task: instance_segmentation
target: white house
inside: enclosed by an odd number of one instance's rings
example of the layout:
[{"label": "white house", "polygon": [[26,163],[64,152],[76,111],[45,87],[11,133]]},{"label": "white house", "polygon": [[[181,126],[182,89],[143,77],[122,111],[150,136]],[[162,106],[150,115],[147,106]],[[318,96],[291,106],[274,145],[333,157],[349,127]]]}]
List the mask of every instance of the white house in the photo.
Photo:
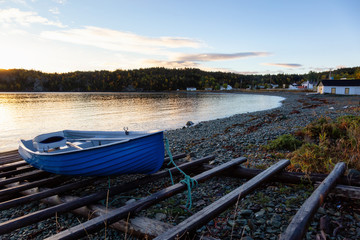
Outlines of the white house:
[{"label": "white house", "polygon": [[220,88],[220,90],[232,90],[233,89],[232,86],[228,85],[227,86],[225,89],[222,85]]},{"label": "white house", "polygon": [[360,79],[356,79],[358,80],[323,80],[319,83],[318,88],[318,93],[323,94],[328,93],[332,94],[353,95],[360,95]]},{"label": "white house", "polygon": [[295,83],[289,85],[289,89],[298,89],[298,85]]},{"label": "white house", "polygon": [[195,91],[198,90],[194,87],[187,87],[187,91]]},{"label": "white house", "polygon": [[302,87],[306,89],[313,89],[314,88],[314,84],[308,81],[306,81],[302,83]]}]

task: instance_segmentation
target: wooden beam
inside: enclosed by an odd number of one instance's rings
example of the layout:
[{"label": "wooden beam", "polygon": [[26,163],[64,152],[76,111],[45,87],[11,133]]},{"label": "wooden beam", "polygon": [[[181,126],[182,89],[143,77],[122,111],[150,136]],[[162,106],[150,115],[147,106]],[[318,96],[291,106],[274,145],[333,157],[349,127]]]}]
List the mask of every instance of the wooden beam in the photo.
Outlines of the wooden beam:
[{"label": "wooden beam", "polygon": [[21,181],[26,180],[34,179],[39,178],[45,175],[49,175],[50,173],[40,170],[37,170],[23,174],[19,176],[14,177],[3,180],[0,181],[0,186],[4,186],[9,184],[12,183]]},{"label": "wooden beam", "polygon": [[[285,171],[275,175],[272,179],[272,181],[277,181],[281,182],[298,184],[299,183],[306,183],[313,182],[311,183],[319,182],[323,181],[329,174],[307,174],[295,172],[285,172]],[[240,178],[244,178],[249,179],[255,176],[264,170],[250,168],[246,168],[239,166],[230,169],[223,175],[230,176]],[[356,186],[360,186],[360,178],[358,177],[341,176],[338,180],[339,184]]]},{"label": "wooden beam", "polygon": [[0,166],[0,172],[3,172],[16,169],[17,168],[23,166],[28,165],[28,163],[26,161],[22,160],[14,163],[7,164]]},{"label": "wooden beam", "polygon": [[[28,195],[0,203],[0,211],[3,210],[23,204],[38,200],[55,195],[71,190],[82,187],[87,186],[91,184],[95,181],[96,181],[100,180],[97,178],[92,178],[72,183],[57,187],[52,189],[46,190],[29,195]],[[18,187],[20,186],[15,186],[12,188]],[[7,189],[2,190],[6,192]],[[1,190],[0,193],[2,192]]]},{"label": "wooden beam", "polygon": [[281,240],[298,240],[302,239],[306,232],[311,219],[314,215],[319,207],[321,206],[330,190],[335,186],[337,180],[345,171],[346,167],[345,163],[342,162],[337,164],[332,171],[328,176],[319,186],[305,202],[298,211],[285,231],[279,238]]},{"label": "wooden beam", "polygon": [[18,150],[10,150],[12,151],[0,152],[0,160],[3,156],[4,157],[15,155],[18,155]]},{"label": "wooden beam", "polygon": [[[161,190],[149,196],[127,205],[120,208],[114,210],[108,213],[88,221],[64,231],[57,234],[48,238],[53,240],[56,239],[76,239],[97,231],[103,228],[107,225],[111,224],[121,219],[125,218],[134,213],[152,205],[162,200],[172,196],[187,189],[187,185],[179,183],[166,188]],[[238,164],[245,162],[247,158],[238,158],[233,160],[207,171],[193,177],[197,182],[202,182],[217,174]]]},{"label": "wooden beam", "polygon": [[0,173],[0,178],[12,176],[27,172],[34,170],[35,170],[35,167],[33,167],[29,165],[30,166],[26,166],[20,169],[8,171],[6,172]]},{"label": "wooden beam", "polygon": [[[109,190],[109,195],[108,194],[108,190],[103,190],[90,195],[86,196],[74,201],[66,203],[51,207],[28,214],[24,216],[20,217],[1,223],[0,224],[0,235],[6,233],[10,232],[18,228],[27,226],[31,224],[48,218],[53,216],[56,212],[60,213],[69,211],[89,204],[107,198],[108,196],[113,196],[127,191],[132,190],[141,185],[144,185],[155,180],[168,175],[170,170],[173,174],[178,174],[179,172],[175,167],[168,170],[161,171],[151,175],[148,175],[132,182],[127,183],[112,187]],[[212,156],[208,156],[179,166],[179,168],[183,170],[190,169],[200,165],[205,162],[212,160],[216,157]]]},{"label": "wooden beam", "polygon": [[239,199],[243,198],[257,187],[290,164],[290,160],[282,160],[280,161],[264,171],[250,180],[231,192],[210,205],[201,210],[171,229],[154,239],[159,240],[178,239],[186,235],[187,232],[192,231],[204,225],[208,222],[213,219],[232,205],[236,203]]},{"label": "wooden beam", "polygon": [[[121,220],[113,223],[110,227],[120,231],[125,232],[130,236],[135,237],[142,239],[146,239],[153,238],[164,232],[172,227],[172,225],[156,220],[144,217],[138,217],[125,220]],[[105,206],[96,204],[97,205],[90,205],[86,206],[76,209],[72,210],[73,213],[84,217],[88,219],[97,217],[104,214],[114,209],[110,208],[106,208]],[[56,195],[51,197],[45,198],[40,201],[50,205],[57,205],[61,204],[79,199],[79,197],[67,196],[61,196]],[[28,195],[33,195],[39,193],[39,189],[30,189],[21,193]]]},{"label": "wooden beam", "polygon": [[[360,200],[360,187],[350,186],[344,185],[340,185],[338,184],[330,191],[329,196],[341,197],[353,200]],[[319,184],[315,184],[316,188]]]},{"label": "wooden beam", "polygon": [[[64,176],[56,175],[51,177],[42,179],[37,181],[20,184],[12,187],[8,187],[0,190],[0,196],[3,196],[11,194],[15,194],[25,190],[30,189],[36,187],[43,186],[47,186],[51,184],[58,183],[61,181],[62,181],[66,178]],[[1,206],[1,202],[0,204]]]}]

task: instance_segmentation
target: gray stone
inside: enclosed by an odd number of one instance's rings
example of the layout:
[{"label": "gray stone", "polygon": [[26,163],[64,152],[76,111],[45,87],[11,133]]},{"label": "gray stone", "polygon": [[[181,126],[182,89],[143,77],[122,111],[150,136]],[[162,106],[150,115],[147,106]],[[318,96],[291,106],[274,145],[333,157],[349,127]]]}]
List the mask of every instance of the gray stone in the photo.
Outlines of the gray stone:
[{"label": "gray stone", "polygon": [[161,221],[165,219],[166,219],[167,215],[166,217],[166,214],[162,213],[156,213],[155,218],[156,220]]},{"label": "gray stone", "polygon": [[265,215],[265,210],[263,209],[255,213],[255,218],[258,218],[256,219],[261,218]]},{"label": "gray stone", "polygon": [[253,211],[249,209],[244,209],[246,210],[241,210],[239,213],[240,215],[245,216],[250,216],[253,212]]}]

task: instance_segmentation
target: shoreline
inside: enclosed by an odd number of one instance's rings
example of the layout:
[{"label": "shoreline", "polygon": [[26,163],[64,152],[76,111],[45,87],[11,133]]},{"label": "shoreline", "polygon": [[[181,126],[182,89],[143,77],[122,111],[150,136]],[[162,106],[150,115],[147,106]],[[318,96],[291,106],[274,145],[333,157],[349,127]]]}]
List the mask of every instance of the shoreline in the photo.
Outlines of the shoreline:
[{"label": "shoreline", "polygon": [[[246,156],[248,161],[244,166],[264,168],[280,160],[275,156],[267,155],[260,147],[280,135],[290,133],[322,116],[327,116],[333,119],[345,115],[360,115],[360,96],[309,95],[305,93],[281,92],[275,95],[285,97],[281,106],[273,109],[249,113],[237,114],[230,117],[201,122],[191,127],[169,130],[165,133],[169,140],[172,154],[187,153],[192,160],[212,154],[217,158],[209,164],[218,165],[240,156]],[[284,231],[300,206],[313,191],[312,186],[286,184],[271,182],[260,187],[240,201],[238,206],[233,206],[196,231],[198,237],[205,236],[215,239],[278,239],[279,235]],[[209,205],[242,184],[245,180],[223,176],[217,176],[201,184],[192,190],[192,197],[193,207],[190,212],[181,207],[186,204],[187,191],[180,193],[136,214],[172,224],[178,224],[194,213]],[[342,223],[343,228],[338,229],[336,238],[330,239],[360,239],[360,201],[353,201],[327,198],[325,203],[316,214],[304,239],[315,239],[320,233],[320,218],[327,215],[330,219],[329,224],[333,230],[338,226],[332,222]],[[166,178],[155,182],[152,182],[128,193],[110,199],[111,207],[121,207],[127,202],[134,201],[171,185],[170,179]],[[56,233],[57,227],[62,226],[66,228],[87,220],[68,213],[38,223],[41,229],[48,229],[39,233],[33,238],[42,239]],[[2,211],[0,215],[1,219],[11,219],[17,216],[22,216],[23,212],[34,211],[45,207],[43,203],[34,202],[29,204]],[[3,236],[12,239],[24,238],[33,232],[38,233],[38,225],[32,225]],[[108,187],[108,181],[98,186],[90,186],[80,192],[73,192],[78,196],[83,196]],[[111,178],[113,185],[138,177],[129,175]],[[111,239],[124,238],[123,234],[108,228],[106,235]],[[89,236],[93,239],[103,239],[106,231],[103,230]],[[180,182],[180,178],[175,176],[175,182]],[[274,92],[264,94],[274,95]]]},{"label": "shoreline", "polygon": [[[249,152],[247,148],[248,144],[255,145],[255,150],[258,150],[259,145],[263,145],[281,135],[293,132],[303,127],[322,116],[330,117],[332,119],[348,114],[360,114],[355,112],[350,111],[351,107],[359,106],[360,96],[343,96],[329,95],[309,94],[301,92],[265,92],[258,91],[244,94],[259,94],[283,97],[285,98],[280,107],[261,111],[238,114],[229,117],[207,121],[202,121],[190,127],[166,131],[173,152],[178,153],[182,152],[189,153],[191,152],[198,157],[210,154],[215,154],[218,159],[224,157],[226,161]],[[214,145],[212,142],[218,142]],[[221,159],[220,162],[225,162]]]}]

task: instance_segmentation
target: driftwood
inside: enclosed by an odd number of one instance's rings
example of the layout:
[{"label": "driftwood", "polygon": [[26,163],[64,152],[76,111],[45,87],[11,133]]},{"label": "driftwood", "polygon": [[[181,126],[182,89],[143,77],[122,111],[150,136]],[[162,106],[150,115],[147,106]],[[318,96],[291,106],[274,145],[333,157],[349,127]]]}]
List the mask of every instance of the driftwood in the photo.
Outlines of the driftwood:
[{"label": "driftwood", "polygon": [[[31,213],[24,216],[20,217],[1,223],[0,224],[0,234],[4,234],[12,231],[18,228],[27,226],[31,224],[48,218],[54,216],[55,213],[60,213],[69,211],[80,207],[85,206],[103,199],[134,189],[139,186],[155,180],[168,175],[170,170],[174,174],[179,172],[176,168],[173,168],[168,171],[166,170],[150,175],[144,177],[129,183],[122,184],[114,187],[109,188],[109,194],[107,190],[103,190],[98,192],[78,199],[74,201],[61,204]],[[200,159],[181,165],[179,168],[183,170],[185,169],[194,168],[194,167],[202,164],[207,161],[213,160],[216,157],[212,156],[209,156],[204,158]]]},{"label": "driftwood", "polygon": [[[50,237],[47,239],[74,239],[82,237],[87,235],[87,234],[95,232],[105,227],[106,225],[111,224],[119,220],[127,217],[132,214],[137,212],[158,202],[174,195],[185,190],[186,190],[187,186],[181,183],[179,183],[174,185],[167,188],[161,190],[149,196],[120,208],[118,208],[108,213],[71,228]],[[192,178],[198,182],[202,182],[238,164],[245,162],[247,158],[238,158],[214,168],[196,176]]]},{"label": "driftwood", "polygon": [[201,210],[171,229],[154,239],[160,240],[171,239],[177,239],[185,236],[186,233],[196,229],[202,226],[234,204],[240,199],[244,197],[272,176],[290,164],[290,160],[282,160],[272,166],[258,175],[231,192],[210,205]]},{"label": "driftwood", "polygon": [[279,238],[281,240],[293,240],[298,239],[298,240],[302,239],[306,232],[309,223],[311,219],[316,212],[319,207],[321,206],[330,190],[335,186],[337,180],[344,172],[346,167],[345,163],[341,162],[336,165],[333,170],[323,182],[319,186],[305,202],[298,211],[285,231]]}]

